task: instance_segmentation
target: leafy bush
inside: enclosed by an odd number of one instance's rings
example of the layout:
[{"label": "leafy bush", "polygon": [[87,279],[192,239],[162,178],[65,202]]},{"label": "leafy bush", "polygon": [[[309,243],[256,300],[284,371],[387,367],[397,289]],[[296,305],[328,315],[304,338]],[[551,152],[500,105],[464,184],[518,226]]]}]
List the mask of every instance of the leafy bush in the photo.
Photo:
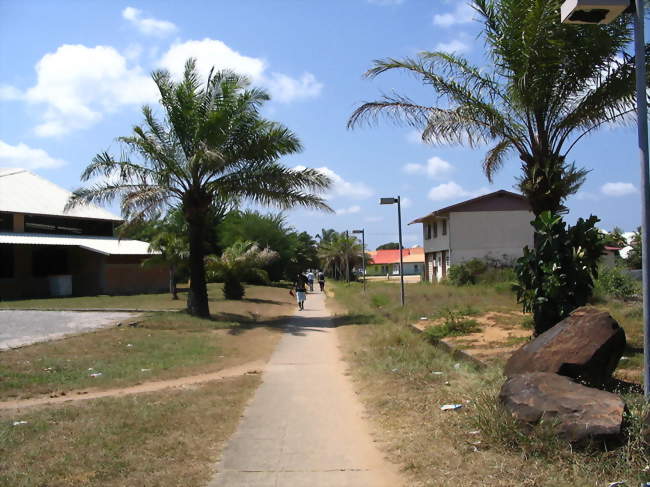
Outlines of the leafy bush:
[{"label": "leafy bush", "polygon": [[621,299],[629,299],[640,292],[638,281],[628,274],[624,268],[618,267],[601,267],[598,278],[595,283],[595,290],[599,293]]},{"label": "leafy bush", "polygon": [[518,280],[516,287],[518,301],[523,304],[524,312],[532,312],[535,325],[535,336],[549,329],[563,319],[576,308],[586,304],[593,294],[594,281],[598,276],[598,263],[603,252],[604,245],[602,237],[595,225],[600,220],[593,215],[587,220],[580,218],[573,227],[567,226],[560,216],[547,211],[540,214],[532,223],[535,229],[535,248],[531,250],[526,246],[522,257],[517,260],[515,269]]},{"label": "leafy bush", "polygon": [[480,327],[476,321],[472,319],[468,319],[466,314],[461,311],[446,310],[446,315],[443,324],[426,328],[424,333],[429,340],[436,341],[442,338],[452,336],[460,336],[481,331]]},{"label": "leafy bush", "polygon": [[472,284],[476,284],[479,275],[485,273],[487,269],[487,264],[483,261],[479,259],[473,259],[462,263],[451,266],[448,272],[448,280],[452,285],[460,286]]}]

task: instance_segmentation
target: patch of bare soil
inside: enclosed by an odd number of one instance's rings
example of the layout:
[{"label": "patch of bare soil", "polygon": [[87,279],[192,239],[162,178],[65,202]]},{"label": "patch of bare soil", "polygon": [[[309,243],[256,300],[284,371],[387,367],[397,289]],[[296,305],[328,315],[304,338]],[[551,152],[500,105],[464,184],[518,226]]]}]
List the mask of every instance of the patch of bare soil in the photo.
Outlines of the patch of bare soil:
[{"label": "patch of bare soil", "polygon": [[0,402],[0,409],[19,409],[43,405],[50,405],[110,397],[119,397],[136,394],[155,392],[172,388],[186,388],[204,383],[236,377],[248,374],[261,374],[266,362],[261,360],[260,360],[221,370],[217,372],[200,374],[176,379],[146,382],[135,386],[102,390],[88,389],[68,392],[61,395],[22,400],[16,400]]},{"label": "patch of bare soil", "polygon": [[[483,361],[498,361],[505,360],[531,336],[531,331],[523,328],[521,324],[526,314],[514,311],[510,312],[501,312],[491,311],[481,315],[468,317],[476,321],[481,326],[481,331],[462,336],[448,337],[443,340],[449,345],[462,350],[471,355]],[[424,321],[418,322],[415,326],[422,330],[432,326],[440,326],[446,319],[441,318],[430,322]]]}]

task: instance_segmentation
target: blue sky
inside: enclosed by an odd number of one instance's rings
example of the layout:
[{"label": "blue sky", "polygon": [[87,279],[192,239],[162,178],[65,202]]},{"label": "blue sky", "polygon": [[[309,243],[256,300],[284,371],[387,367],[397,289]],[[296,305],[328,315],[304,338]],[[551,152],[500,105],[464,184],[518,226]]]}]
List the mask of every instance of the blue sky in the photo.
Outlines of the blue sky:
[{"label": "blue sky", "polygon": [[[70,190],[79,186],[79,174],[97,152],[117,148],[113,138],[126,134],[141,120],[140,105],[157,101],[148,74],[161,66],[177,72],[189,54],[198,58],[200,67],[223,66],[243,72],[271,92],[273,99],[264,110],[266,116],[284,123],[299,135],[306,150],[283,161],[288,165],[322,168],[337,182],[329,196],[336,215],[295,210],[287,214],[293,227],[315,234],[322,228],[348,229],[365,227],[369,248],[396,239],[396,208],[378,205],[379,197],[401,195],[405,202],[402,215],[406,221],[486,191],[513,188],[520,167],[516,158],[508,162],[490,186],[480,169],[484,151],[422,145],[413,131],[386,122],[372,128],[346,129],[346,120],[359,103],[395,89],[425,103],[433,103],[431,93],[412,78],[391,74],[369,82],[360,77],[375,58],[410,56],[422,50],[451,50],[461,53],[477,64],[485,65],[483,42],[477,38],[480,28],[463,2],[455,0],[312,0],[172,1],[0,0],[0,167],[26,167]],[[635,128],[610,128],[584,139],[570,155],[579,165],[592,170],[580,194],[569,201],[569,220],[594,213],[602,219],[601,227],[632,230],[640,223],[639,175]],[[405,227],[405,246],[422,243],[419,227]]]}]

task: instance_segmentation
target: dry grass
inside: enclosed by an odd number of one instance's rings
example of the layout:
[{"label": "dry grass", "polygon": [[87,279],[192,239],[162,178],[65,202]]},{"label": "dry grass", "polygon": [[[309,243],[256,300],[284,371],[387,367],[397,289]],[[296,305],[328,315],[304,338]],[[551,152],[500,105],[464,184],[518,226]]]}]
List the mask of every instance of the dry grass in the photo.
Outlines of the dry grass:
[{"label": "dry grass", "polygon": [[[640,433],[641,419],[647,408],[639,396],[628,396],[627,437],[623,445],[608,452],[599,445],[579,451],[552,435],[544,424],[525,433],[496,404],[496,394],[503,380],[497,366],[480,372],[463,363],[456,365],[449,355],[430,345],[420,336],[412,333],[405,325],[414,314],[412,310],[400,311],[392,299],[380,308],[373,305],[372,294],[386,290],[369,288],[369,297],[364,299],[357,288],[337,287],[335,311],[353,310],[362,315],[376,309],[374,324],[340,327],[339,331],[357,388],[391,460],[401,465],[413,486],[572,486],[599,486],[623,480],[634,486],[650,479],[643,470],[650,462],[647,445],[642,442]],[[429,286],[430,294],[410,285],[407,289],[407,302],[416,308],[416,315],[426,307],[445,307],[472,306],[482,311],[503,311],[514,305],[514,299],[486,286],[465,288]],[[464,405],[459,411],[441,411],[439,406],[451,403]]]},{"label": "dry grass", "polygon": [[[0,485],[16,487],[119,486],[189,486],[204,485],[210,477],[222,445],[235,429],[244,406],[259,382],[259,376],[245,376],[240,378],[212,383],[186,390],[178,390],[127,397],[95,400],[72,405],[0,413]],[[13,421],[28,421],[14,427]]]},{"label": "dry grass", "polygon": [[[133,385],[144,381],[167,379],[207,372],[212,372],[269,356],[281,334],[279,327],[285,316],[290,315],[294,304],[285,289],[258,286],[250,290],[248,299],[239,302],[223,301],[212,320],[197,319],[182,313],[157,313],[150,316],[137,328],[111,328],[12,350],[0,352],[0,399],[32,397],[38,395],[67,393],[72,390],[84,388],[103,389]],[[90,375],[99,372],[102,376],[96,377]]]}]

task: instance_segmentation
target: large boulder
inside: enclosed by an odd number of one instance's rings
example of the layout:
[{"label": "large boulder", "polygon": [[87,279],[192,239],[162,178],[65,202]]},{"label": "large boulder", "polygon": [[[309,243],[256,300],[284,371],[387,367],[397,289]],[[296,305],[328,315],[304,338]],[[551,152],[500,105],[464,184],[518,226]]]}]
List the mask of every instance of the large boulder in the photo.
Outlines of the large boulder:
[{"label": "large boulder", "polygon": [[570,442],[581,442],[588,439],[600,439],[613,438],[620,435],[624,409],[624,402],[615,394],[584,386],[557,374],[536,372],[513,376],[506,381],[500,391],[499,398],[504,407],[517,419],[526,423],[534,424],[543,419],[547,421],[557,421],[558,434]]},{"label": "large boulder", "polygon": [[626,344],[625,332],[612,317],[609,313],[590,307],[583,307],[576,310],[564,320],[526,344],[514,353],[505,365],[505,373],[507,377],[529,372],[551,372],[566,376],[588,385],[599,386],[609,381],[624,351]]}]

